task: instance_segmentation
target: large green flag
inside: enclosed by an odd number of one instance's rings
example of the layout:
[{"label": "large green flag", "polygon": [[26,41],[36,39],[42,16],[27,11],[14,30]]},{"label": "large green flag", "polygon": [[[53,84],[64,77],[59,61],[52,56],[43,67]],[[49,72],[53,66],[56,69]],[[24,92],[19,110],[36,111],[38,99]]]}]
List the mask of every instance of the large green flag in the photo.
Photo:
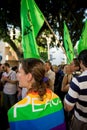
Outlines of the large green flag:
[{"label": "large green flag", "polygon": [[22,46],[23,50],[24,58],[40,58],[36,42],[36,37],[38,33],[44,22],[44,17],[40,10],[34,1],[35,0],[21,0],[21,19],[22,35]]},{"label": "large green flag", "polygon": [[87,49],[87,20],[86,20],[83,27],[82,32],[80,39],[78,43],[78,48],[77,46],[78,55],[82,50]]},{"label": "large green flag", "polygon": [[66,52],[67,58],[67,63],[71,63],[74,57],[74,49],[71,41],[69,32],[65,22],[64,20],[64,47]]}]

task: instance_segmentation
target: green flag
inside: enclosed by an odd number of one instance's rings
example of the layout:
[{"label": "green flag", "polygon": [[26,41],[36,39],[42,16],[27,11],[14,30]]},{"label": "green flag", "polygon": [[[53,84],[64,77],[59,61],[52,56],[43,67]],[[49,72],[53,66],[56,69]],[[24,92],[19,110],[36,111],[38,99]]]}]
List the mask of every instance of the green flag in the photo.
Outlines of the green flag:
[{"label": "green flag", "polygon": [[71,63],[74,57],[74,49],[71,41],[69,32],[65,22],[64,23],[64,47],[66,52],[67,58],[67,62],[70,63]]},{"label": "green flag", "polygon": [[40,58],[36,42],[36,37],[38,33],[44,22],[44,18],[43,15],[38,7],[34,1],[35,0],[21,0],[21,20],[22,36],[22,46],[23,50],[24,58],[32,58],[37,57],[35,58]]},{"label": "green flag", "polygon": [[78,43],[78,48],[77,46],[78,55],[82,50],[87,49],[87,19],[84,24],[84,26],[82,30],[82,33],[80,39]]}]

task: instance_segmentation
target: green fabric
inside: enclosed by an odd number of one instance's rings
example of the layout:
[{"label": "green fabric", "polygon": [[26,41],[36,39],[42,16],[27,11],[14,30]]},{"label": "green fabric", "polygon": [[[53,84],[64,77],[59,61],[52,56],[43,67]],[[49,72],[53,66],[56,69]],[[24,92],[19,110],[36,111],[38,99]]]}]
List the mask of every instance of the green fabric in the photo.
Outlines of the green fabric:
[{"label": "green fabric", "polygon": [[67,62],[70,63],[71,63],[74,57],[74,49],[71,41],[69,32],[65,22],[64,23],[64,47],[66,52],[67,58]]},{"label": "green fabric", "polygon": [[21,20],[22,36],[22,46],[23,50],[24,58],[40,58],[36,42],[36,37],[38,34],[38,33],[44,22],[44,17],[34,1],[35,0],[21,0]]},{"label": "green fabric", "polygon": [[78,53],[79,54],[82,50],[87,49],[87,19],[84,24],[84,26],[82,30],[82,32],[78,45],[77,49]]}]

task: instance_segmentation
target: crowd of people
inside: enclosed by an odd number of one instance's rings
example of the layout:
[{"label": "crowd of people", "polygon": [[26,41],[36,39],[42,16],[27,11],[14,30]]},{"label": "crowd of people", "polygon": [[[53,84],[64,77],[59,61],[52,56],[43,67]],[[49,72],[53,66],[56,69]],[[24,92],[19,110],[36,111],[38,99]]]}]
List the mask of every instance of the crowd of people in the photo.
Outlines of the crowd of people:
[{"label": "crowd of people", "polygon": [[42,60],[34,58],[24,59],[19,63],[19,66],[13,67],[11,68],[9,64],[8,63],[0,64],[0,109],[6,113],[4,118],[3,114],[1,113],[2,114],[2,118],[0,122],[6,119],[7,120],[7,124],[6,125],[0,124],[1,130],[5,130],[8,128],[11,130],[26,130],[30,129],[35,130],[87,130],[87,85],[86,87],[87,81],[87,50],[83,50],[79,55],[78,58],[74,58],[73,60],[70,64],[66,64],[57,66],[56,65],[52,65],[50,61],[47,61],[43,62]]}]

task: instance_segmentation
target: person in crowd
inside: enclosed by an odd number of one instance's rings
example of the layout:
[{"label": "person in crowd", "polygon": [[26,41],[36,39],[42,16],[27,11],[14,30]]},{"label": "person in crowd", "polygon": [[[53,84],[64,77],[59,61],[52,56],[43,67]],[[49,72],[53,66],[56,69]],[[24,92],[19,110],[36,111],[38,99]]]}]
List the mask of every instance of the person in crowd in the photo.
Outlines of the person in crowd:
[{"label": "person in crowd", "polygon": [[2,76],[3,72],[2,64],[0,62],[0,107],[2,107],[3,102],[2,104],[3,100],[3,85],[1,81]]},{"label": "person in crowd", "polygon": [[17,73],[18,71],[18,66],[13,66],[11,69]]},{"label": "person in crowd", "polygon": [[70,82],[72,78],[72,74],[70,65],[68,63],[64,68],[64,77],[63,77],[61,91],[62,91],[66,93],[68,92]]},{"label": "person in crowd", "polygon": [[71,63],[71,64],[66,65],[64,69],[64,74],[65,74],[63,78],[61,91],[65,92],[66,94],[68,92],[70,84],[71,79],[72,81],[73,75],[74,77],[79,75],[80,73],[80,67],[79,62],[77,58],[74,58],[72,62]]},{"label": "person in crowd", "polygon": [[80,69],[81,71],[80,65],[78,59],[79,58],[74,58],[70,65],[71,70],[72,74],[74,77],[80,75],[81,73]]},{"label": "person in crowd", "polygon": [[65,94],[61,91],[62,79],[63,81],[64,74],[63,70],[65,65],[59,65],[57,71],[56,70],[55,80],[54,87],[54,91],[61,99],[63,102],[63,95]]},{"label": "person in crowd", "polygon": [[4,70],[5,71],[2,75],[2,79],[1,79],[3,83],[3,105],[6,110],[7,112],[9,108],[14,105],[17,101],[16,95],[17,89],[17,83],[16,72],[11,69],[9,63],[5,63],[3,64]]},{"label": "person in crowd", "polygon": [[87,50],[82,50],[84,51],[81,51],[78,57],[78,58],[82,72],[80,75],[73,78],[70,84],[69,90],[64,99],[64,107],[66,111],[71,111],[74,107],[74,115],[71,122],[69,130],[87,130]]},{"label": "person in crowd", "polygon": [[[70,83],[73,77],[74,77],[80,74],[80,70],[79,72],[80,68],[79,62],[77,58],[74,58],[72,62],[71,63],[66,65],[64,68],[64,77],[63,78],[61,91],[64,93],[63,99],[64,101],[64,98],[67,93],[69,89]],[[71,122],[74,110],[73,108],[73,110],[69,112],[65,111],[65,115],[66,119],[67,129],[69,129],[69,126]]]},{"label": "person in crowd", "polygon": [[46,61],[45,64],[46,77],[48,77],[51,81],[52,85],[52,89],[54,92],[54,88],[55,78],[55,73],[52,69],[52,66],[50,61]]},{"label": "person in crowd", "polygon": [[2,85],[2,84],[1,80],[3,71],[2,64],[0,62],[0,91],[2,91],[3,90]]},{"label": "person in crowd", "polygon": [[[69,64],[67,64],[66,66],[65,64],[64,71],[64,77],[63,77],[61,91],[63,92],[62,101],[64,101],[64,98],[68,91],[72,77],[72,75],[71,68]],[[64,111],[65,113],[66,124],[67,130],[69,130],[69,125],[72,117],[73,111],[71,112],[67,112],[66,110]]]},{"label": "person in crowd", "polygon": [[26,59],[22,60],[19,66],[19,69],[17,74],[17,78],[19,82],[19,86],[23,88],[24,87],[28,89],[27,94],[24,98],[9,109],[8,113],[8,117],[10,126],[10,130],[26,130],[30,129],[35,130],[57,130],[64,130],[66,129],[65,126],[64,111],[62,103],[59,97],[50,89],[51,87],[51,83],[49,78],[45,77],[45,68],[44,64],[41,60],[34,58],[29,58],[31,59]]},{"label": "person in crowd", "polygon": [[[17,101],[20,101],[22,98],[22,90],[20,86],[19,85],[18,80],[17,83],[17,94],[16,92],[17,96]],[[17,73],[18,71],[18,66],[13,66],[11,69]]]}]

